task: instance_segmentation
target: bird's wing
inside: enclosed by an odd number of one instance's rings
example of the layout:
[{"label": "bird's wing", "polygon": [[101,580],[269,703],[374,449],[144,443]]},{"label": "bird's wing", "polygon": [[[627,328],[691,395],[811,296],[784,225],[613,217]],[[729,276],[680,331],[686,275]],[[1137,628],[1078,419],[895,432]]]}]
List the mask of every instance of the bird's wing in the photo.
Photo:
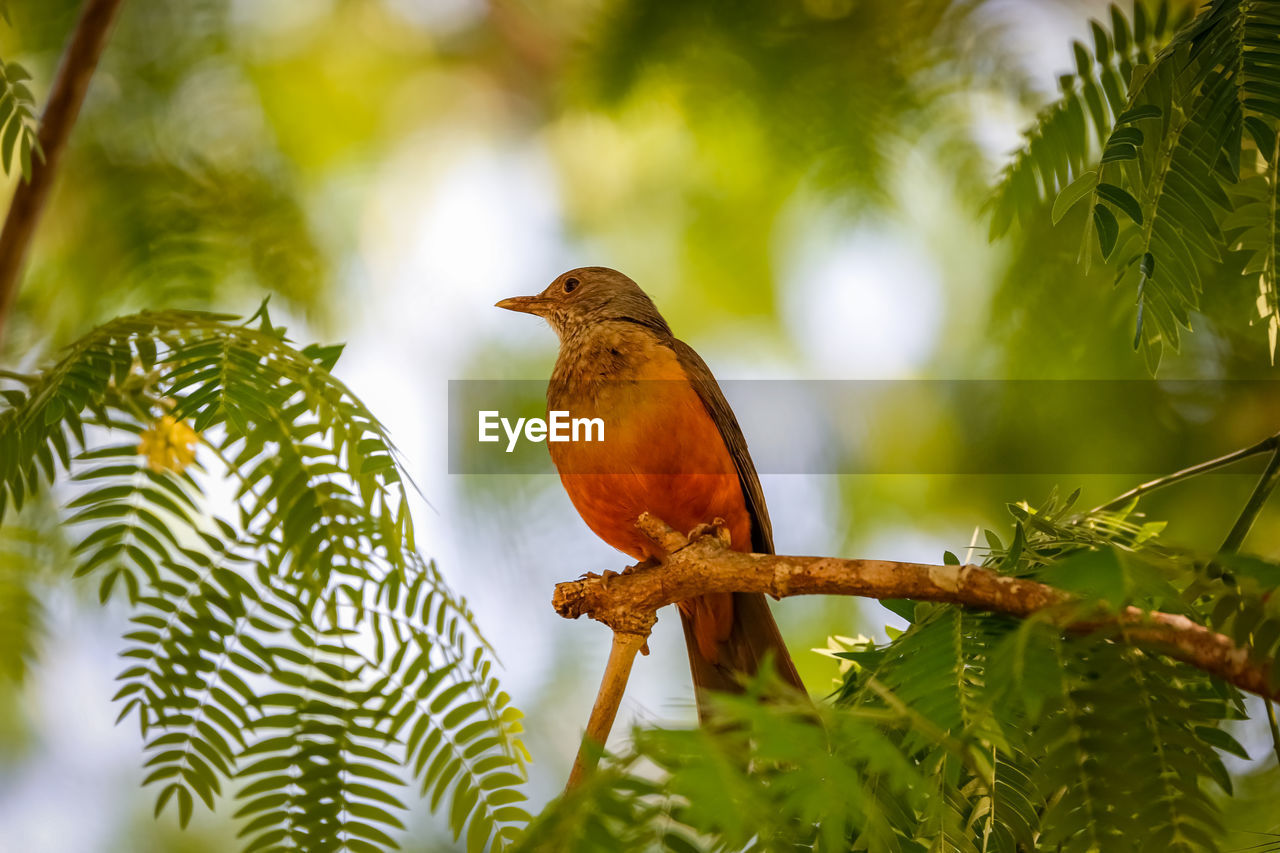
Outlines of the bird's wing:
[{"label": "bird's wing", "polygon": [[717,427],[734,463],[751,520],[753,553],[774,553],[771,524],[761,485],[744,437],[734,414],[712,373],[700,356],[688,345],[673,337],[670,343],[680,364]]}]

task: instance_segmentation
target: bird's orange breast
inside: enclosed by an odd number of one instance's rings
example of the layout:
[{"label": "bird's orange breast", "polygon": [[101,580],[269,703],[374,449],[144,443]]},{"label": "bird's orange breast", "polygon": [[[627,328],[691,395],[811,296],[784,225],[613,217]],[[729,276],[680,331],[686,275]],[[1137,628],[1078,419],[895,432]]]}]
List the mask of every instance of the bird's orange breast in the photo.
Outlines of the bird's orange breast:
[{"label": "bird's orange breast", "polygon": [[751,523],[734,462],[717,427],[671,349],[643,336],[619,342],[626,354],[622,368],[583,391],[564,391],[559,399],[549,399],[549,408],[568,410],[572,417],[598,417],[604,421],[604,440],[549,443],[551,454],[571,501],[589,527],[606,542],[638,560],[654,556],[652,543],[634,527],[640,513],[648,511],[682,532],[719,517],[726,520],[735,549],[750,550]]}]

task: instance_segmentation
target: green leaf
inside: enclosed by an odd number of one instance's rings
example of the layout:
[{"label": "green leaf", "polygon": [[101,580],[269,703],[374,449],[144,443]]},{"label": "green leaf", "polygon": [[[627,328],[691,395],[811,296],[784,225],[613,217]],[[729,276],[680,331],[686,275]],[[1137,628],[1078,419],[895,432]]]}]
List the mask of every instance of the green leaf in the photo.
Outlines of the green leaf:
[{"label": "green leaf", "polygon": [[1142,104],[1131,108],[1125,111],[1118,116],[1115,123],[1117,127],[1127,125],[1142,120],[1157,118],[1163,116],[1163,111],[1157,106],[1150,104]]},{"label": "green leaf", "polygon": [[1104,182],[1097,185],[1097,193],[1100,198],[1114,205],[1124,212],[1135,224],[1140,225],[1144,222],[1141,206],[1127,191],[1113,184]]},{"label": "green leaf", "polygon": [[302,349],[303,354],[315,361],[328,371],[332,371],[345,348],[345,344],[340,344],[323,346],[316,344],[312,344]]},{"label": "green leaf", "polygon": [[1134,144],[1127,142],[1116,142],[1108,144],[1100,160],[1100,164],[1104,164],[1134,160],[1138,158],[1138,149]]},{"label": "green leaf", "polygon": [[1096,185],[1098,176],[1096,171],[1091,170],[1082,174],[1060,192],[1055,200],[1052,210],[1051,221],[1055,226],[1076,203],[1091,193]]},{"label": "green leaf", "polygon": [[5,127],[0,142],[0,153],[2,153],[4,168],[6,172],[11,172],[14,152],[18,136],[23,126],[21,118],[13,117]]},{"label": "green leaf", "polygon": [[[909,623],[914,621],[915,606],[915,602],[907,599],[881,599],[879,603],[884,607]],[[944,559],[944,563],[948,565],[960,565],[957,557],[949,552],[945,553],[957,561],[953,563]]]},{"label": "green leaf", "polygon": [[1220,749],[1244,760],[1249,760],[1249,755],[1242,745],[1226,731],[1214,727],[1198,726],[1193,730],[1201,740],[1215,748]]},{"label": "green leaf", "polygon": [[1114,250],[1119,230],[1118,224],[1113,214],[1106,208],[1100,204],[1095,204],[1093,212],[1093,219],[1096,232],[1098,236],[1100,248],[1104,259],[1108,259]]}]

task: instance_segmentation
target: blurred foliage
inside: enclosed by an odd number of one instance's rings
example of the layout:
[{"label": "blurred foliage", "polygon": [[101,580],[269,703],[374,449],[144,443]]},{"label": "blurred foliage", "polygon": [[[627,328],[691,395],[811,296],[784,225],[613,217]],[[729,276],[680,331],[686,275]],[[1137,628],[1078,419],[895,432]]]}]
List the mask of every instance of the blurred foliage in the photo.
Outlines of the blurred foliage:
[{"label": "blurred foliage", "polygon": [[19,682],[25,677],[29,664],[36,659],[36,644],[43,632],[43,607],[38,597],[37,589],[41,574],[48,566],[58,564],[48,547],[53,537],[47,532],[36,531],[23,523],[0,526],[0,672],[7,681]]},{"label": "blurred foliage", "polygon": [[729,5],[711,0],[675,5],[626,0],[611,5],[601,17],[582,78],[592,95],[610,105],[644,92],[643,85],[653,79],[673,89],[700,144],[717,144],[719,118],[745,112],[744,124],[763,137],[765,161],[798,177],[815,171],[817,180],[844,190],[847,201],[888,196],[887,179],[903,147],[932,131],[957,165],[978,160],[961,116],[949,110],[948,100],[970,87],[993,84],[1004,69],[999,60],[973,50],[974,41],[994,36],[994,28],[977,14],[983,0],[909,0],[903,3],[777,2],[763,0]]},{"label": "blurred foliage", "polygon": [[[181,4],[126,4],[76,128],[18,305],[19,312],[6,341],[12,354],[52,342],[64,345],[87,325],[123,312],[163,305],[208,308],[240,304],[270,292],[284,305],[324,322],[332,256],[323,246],[304,204],[305,190],[293,166],[273,145],[242,63],[230,55],[230,6],[222,0],[200,0]],[[47,82],[79,3],[56,1],[14,4],[13,17],[18,47]]]},{"label": "blurred foliage", "polygon": [[0,63],[0,159],[7,174],[16,166],[26,179],[30,179],[33,156],[40,156],[40,151],[34,114],[35,104],[33,95],[25,81],[30,79],[30,74],[17,62]]},{"label": "blurred foliage", "polygon": [[[624,0],[606,4],[591,25],[566,86],[569,112],[555,123],[573,225],[606,241],[639,281],[659,282],[657,295],[682,294],[669,318],[679,327],[708,317],[760,316],[773,310],[781,252],[776,238],[789,204],[810,194],[836,202],[842,217],[862,217],[895,205],[894,186],[905,150],[918,149],[939,161],[958,192],[976,206],[986,187],[984,162],[962,92],[988,88],[1020,96],[1025,77],[1001,56],[977,47],[998,37],[997,17],[982,14],[983,0],[912,0],[903,3],[799,2],[720,3],[713,0],[676,4]],[[601,108],[614,120],[607,126],[598,119]]]}]

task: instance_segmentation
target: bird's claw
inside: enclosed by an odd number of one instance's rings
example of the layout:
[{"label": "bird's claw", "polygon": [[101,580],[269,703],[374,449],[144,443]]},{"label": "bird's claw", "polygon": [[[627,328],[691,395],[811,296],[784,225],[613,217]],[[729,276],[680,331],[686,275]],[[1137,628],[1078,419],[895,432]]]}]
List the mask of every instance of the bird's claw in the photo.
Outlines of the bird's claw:
[{"label": "bird's claw", "polygon": [[656,568],[664,565],[665,560],[659,557],[652,556],[634,564],[626,566],[620,574],[627,575],[639,570]]},{"label": "bird's claw", "polygon": [[610,582],[615,577],[628,575],[639,569],[649,569],[663,565],[664,560],[656,557],[651,557],[635,564],[626,566],[621,572],[610,569],[606,569],[599,573],[590,571],[584,572],[579,576],[578,580],[599,580],[601,587],[607,590]]},{"label": "bird's claw", "polygon": [[692,542],[704,536],[710,535],[718,539],[727,547],[732,543],[729,530],[724,519],[717,517],[709,523],[701,523],[694,527],[687,535],[687,539]]},{"label": "bird's claw", "polygon": [[609,581],[621,573],[610,569],[606,569],[600,573],[589,571],[582,573],[577,580],[599,580],[601,587],[607,590]]}]

